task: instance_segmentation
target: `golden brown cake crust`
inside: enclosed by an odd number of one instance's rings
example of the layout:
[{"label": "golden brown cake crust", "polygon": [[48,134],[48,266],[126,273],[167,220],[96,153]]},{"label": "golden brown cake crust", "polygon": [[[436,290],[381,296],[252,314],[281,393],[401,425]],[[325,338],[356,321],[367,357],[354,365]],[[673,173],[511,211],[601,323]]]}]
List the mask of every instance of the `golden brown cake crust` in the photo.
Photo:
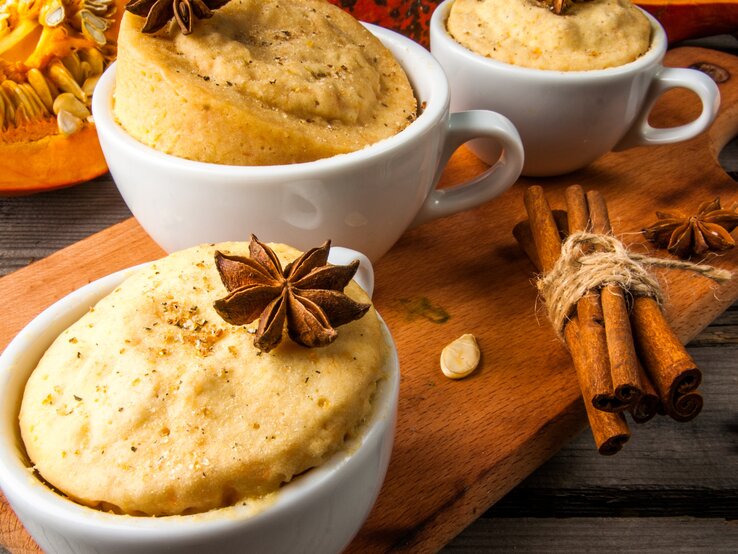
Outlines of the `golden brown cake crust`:
[{"label": "golden brown cake crust", "polygon": [[114,112],[117,119],[134,138],[161,151],[189,159],[231,165],[271,165],[309,161],[357,150],[397,133],[414,119],[417,103],[405,73],[388,50],[353,17],[323,0],[288,1],[233,0],[209,19],[197,22],[191,35],[182,35],[177,25],[170,25],[153,35],[139,33],[144,20],[127,12],[120,29]]},{"label": "golden brown cake crust", "polygon": [[[227,294],[212,263],[215,247],[210,244],[180,252],[156,262],[131,277],[55,340],[28,381],[20,413],[20,427],[27,452],[40,474],[51,484],[81,503],[137,515],[166,515],[199,512],[256,499],[277,490],[283,482],[319,463],[342,446],[371,411],[371,399],[383,371],[386,348],[377,314],[373,309],[361,319],[340,327],[337,341],[325,348],[307,349],[286,340],[270,353],[260,353],[253,345],[254,326],[231,326],[219,318],[211,304]],[[249,255],[245,243],[225,243],[217,247],[228,254]],[[355,300],[369,300],[353,281],[345,291]],[[293,259],[299,253],[286,247],[275,248],[282,261]]]}]

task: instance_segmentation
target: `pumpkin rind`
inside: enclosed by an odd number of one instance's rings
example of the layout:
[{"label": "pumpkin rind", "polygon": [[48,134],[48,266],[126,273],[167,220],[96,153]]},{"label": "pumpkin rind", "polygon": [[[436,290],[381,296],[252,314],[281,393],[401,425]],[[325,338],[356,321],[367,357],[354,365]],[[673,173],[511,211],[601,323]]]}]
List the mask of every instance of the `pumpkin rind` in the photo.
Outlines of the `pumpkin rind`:
[{"label": "pumpkin rind", "polygon": [[673,43],[678,41],[738,31],[738,1],[733,0],[638,0],[635,3],[655,17],[665,29],[669,42]]},{"label": "pumpkin rind", "polygon": [[100,176],[108,170],[100,147],[94,125],[88,125],[69,138],[59,134],[49,135],[31,143],[8,143],[0,146],[0,192],[4,195],[22,195],[50,190],[79,183]]}]

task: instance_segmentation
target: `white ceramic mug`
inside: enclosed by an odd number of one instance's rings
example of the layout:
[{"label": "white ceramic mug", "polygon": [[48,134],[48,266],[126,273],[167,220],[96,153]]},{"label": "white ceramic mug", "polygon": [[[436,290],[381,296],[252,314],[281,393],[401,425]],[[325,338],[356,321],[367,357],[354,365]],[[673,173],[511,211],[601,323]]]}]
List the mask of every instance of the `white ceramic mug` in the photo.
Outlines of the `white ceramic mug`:
[{"label": "white ceramic mug", "polygon": [[[660,24],[645,11],[652,28],[651,47],[644,55],[632,62],[618,67],[586,71],[557,71],[526,68],[497,61],[475,53],[460,44],[448,33],[446,22],[454,0],[446,0],[438,6],[432,17],[430,27],[431,51],[447,73],[451,89],[451,110],[484,109],[494,110],[509,117],[520,133],[525,150],[525,162],[522,173],[528,176],[549,176],[567,173],[586,166],[607,152],[643,145],[657,145],[687,140],[707,129],[714,119],[719,105],[719,94],[716,84],[707,76],[696,70],[663,67],[662,63],[667,47],[666,35]],[[658,129],[649,125],[648,116],[657,99],[666,91],[673,88],[686,88],[696,93],[702,104],[702,112],[694,121],[677,127]],[[497,146],[489,141],[477,140],[468,145],[486,163],[500,155]]]},{"label": "white ceramic mug", "polygon": [[[100,142],[112,175],[127,204],[144,229],[168,252],[201,243],[246,239],[252,232],[265,241],[286,243],[305,250],[330,238],[335,244],[360,250],[374,261],[386,252],[409,226],[477,206],[500,194],[515,182],[522,168],[523,152],[518,132],[506,118],[486,110],[449,114],[449,89],[445,74],[427,50],[402,35],[371,25],[366,26],[389,48],[406,71],[422,110],[414,122],[397,134],[361,150],[307,163],[258,167],[228,166],[191,161],[164,154],[137,142],[115,122],[112,109],[116,67],[111,66],[100,79],[95,92],[92,109]],[[476,137],[487,137],[501,154],[489,170],[471,181],[449,189],[435,190],[448,159],[458,146]]]},{"label": "white ceramic mug", "polygon": [[[386,378],[379,383],[374,400],[374,409],[356,443],[336,453],[321,465],[304,473],[282,487],[274,503],[256,515],[245,514],[236,507],[185,516],[157,517],[134,517],[103,512],[76,503],[57,493],[33,474],[20,436],[18,413],[26,381],[46,349],[58,335],[138,268],[130,268],[95,281],[63,298],[40,314],[19,333],[0,356],[0,487],[22,523],[44,551],[57,554],[158,554],[165,551],[186,554],[213,552],[226,554],[244,552],[296,553],[306,551],[337,553],[346,547],[366,519],[379,492],[388,466],[393,443],[399,392],[399,363],[394,343],[383,321],[382,328],[389,352],[385,368]],[[355,259],[361,260],[355,280],[370,296],[373,288],[373,270],[365,256],[347,249],[331,248],[329,262],[344,265]]]}]

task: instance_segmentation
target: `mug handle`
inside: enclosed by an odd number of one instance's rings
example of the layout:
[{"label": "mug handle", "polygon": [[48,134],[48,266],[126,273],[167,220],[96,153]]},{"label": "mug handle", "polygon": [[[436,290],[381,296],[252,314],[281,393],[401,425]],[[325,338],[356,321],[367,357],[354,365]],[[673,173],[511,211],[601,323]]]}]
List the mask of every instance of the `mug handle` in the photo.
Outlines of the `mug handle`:
[{"label": "mug handle", "polygon": [[[494,198],[510,187],[517,179],[521,173],[524,159],[523,146],[517,130],[509,119],[495,112],[484,110],[471,110],[449,114],[448,129],[434,180],[433,188],[411,225],[413,227],[434,219],[472,208]],[[486,138],[495,140],[503,151],[500,159],[486,171],[464,183],[445,189],[435,189],[448,161],[457,148],[468,141],[477,138]]]},{"label": "mug handle", "polygon": [[[612,150],[621,151],[632,147],[644,145],[657,145],[683,141],[693,138],[708,128],[714,120],[720,104],[720,94],[717,86],[712,79],[700,71],[683,68],[663,68],[655,75],[645,99],[644,106],[636,120],[627,133]],[[692,91],[697,94],[702,104],[702,112],[694,121],[680,126],[665,128],[654,128],[647,121],[652,108],[660,96],[667,91],[674,88],[684,88]]]},{"label": "mug handle", "polygon": [[365,292],[371,298],[373,294],[374,284],[374,273],[372,264],[368,258],[363,254],[355,250],[344,247],[332,246],[329,252],[328,260],[331,264],[340,265],[346,265],[358,259],[360,264],[354,279]]}]

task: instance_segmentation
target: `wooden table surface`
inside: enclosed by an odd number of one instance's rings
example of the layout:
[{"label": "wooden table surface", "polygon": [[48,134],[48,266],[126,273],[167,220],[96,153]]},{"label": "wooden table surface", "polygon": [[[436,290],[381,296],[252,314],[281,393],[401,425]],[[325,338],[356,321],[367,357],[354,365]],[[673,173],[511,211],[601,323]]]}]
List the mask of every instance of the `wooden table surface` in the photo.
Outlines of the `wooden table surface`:
[{"label": "wooden table surface", "polygon": [[[442,552],[463,553],[503,551],[542,552],[634,551],[659,552],[738,552],[738,303],[720,317],[690,344],[689,350],[705,374],[702,390],[706,406],[696,421],[680,426],[665,418],[658,418],[639,428],[626,449],[614,457],[601,457],[595,452],[589,430],[580,435],[451,542]],[[0,275],[6,274],[131,216],[108,175],[94,181],[67,189],[26,197],[0,198]],[[725,148],[720,160],[733,177],[738,179],[738,139]]]}]

